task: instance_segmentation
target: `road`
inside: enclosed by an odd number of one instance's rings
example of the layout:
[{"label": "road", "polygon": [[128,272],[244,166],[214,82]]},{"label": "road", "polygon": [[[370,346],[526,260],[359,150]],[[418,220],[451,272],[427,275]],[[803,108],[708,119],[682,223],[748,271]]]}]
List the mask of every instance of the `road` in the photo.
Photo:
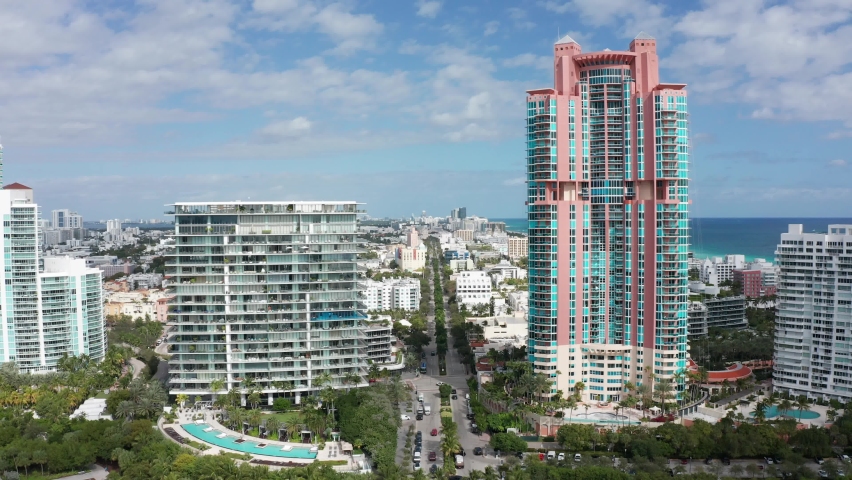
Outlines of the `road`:
[{"label": "road", "polygon": [[90,466],[88,471],[84,473],[59,478],[58,480],[88,480],[93,479],[100,480],[104,480],[108,477],[108,472],[102,466],[94,464]]},{"label": "road", "polygon": [[[418,405],[417,393],[424,393],[424,402],[431,405],[432,413],[419,421],[415,420],[415,412],[401,412],[411,416],[412,420],[404,421],[400,432],[397,462],[400,463],[403,457],[406,437],[409,425],[415,424],[415,431],[421,431],[423,435],[422,456],[421,465],[426,473],[433,463],[443,466],[443,457],[440,451],[441,436],[440,401],[438,382],[447,383],[457,390],[457,400],[451,400],[454,421],[458,424],[459,441],[466,452],[464,469],[459,470],[460,476],[472,470],[483,470],[490,465],[496,468],[501,463],[501,459],[495,458],[493,450],[488,446],[489,437],[486,433],[479,436],[472,434],[471,423],[467,418],[467,403],[465,397],[469,392],[467,381],[469,377],[459,355],[452,347],[452,337],[448,341],[450,348],[446,356],[447,375],[439,376],[438,355],[432,356],[432,352],[437,350],[434,335],[434,315],[427,315],[428,332],[432,339],[431,343],[423,349],[426,353],[427,374],[403,374],[402,379],[415,387],[412,393],[412,403],[416,409]],[[473,452],[475,447],[482,447],[485,451],[486,456],[475,456]],[[436,462],[428,462],[429,451],[436,451],[438,459]],[[425,273],[432,281],[433,273],[430,267]],[[432,429],[437,429],[439,434],[433,437],[430,433]],[[445,312],[449,313],[445,298]]]}]

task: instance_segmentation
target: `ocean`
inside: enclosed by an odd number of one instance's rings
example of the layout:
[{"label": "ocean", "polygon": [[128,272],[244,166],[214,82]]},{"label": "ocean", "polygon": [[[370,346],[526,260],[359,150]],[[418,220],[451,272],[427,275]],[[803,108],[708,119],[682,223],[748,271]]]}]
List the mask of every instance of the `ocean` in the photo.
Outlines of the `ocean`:
[{"label": "ocean", "polygon": [[[702,258],[732,254],[744,254],[748,259],[763,258],[773,262],[775,249],[780,240],[780,234],[786,232],[789,224],[803,224],[806,232],[824,232],[829,224],[852,224],[852,218],[696,218],[690,220],[691,228],[691,249],[695,257]],[[506,223],[507,230],[527,234],[527,221],[523,218],[495,218],[490,221],[501,221]]]}]

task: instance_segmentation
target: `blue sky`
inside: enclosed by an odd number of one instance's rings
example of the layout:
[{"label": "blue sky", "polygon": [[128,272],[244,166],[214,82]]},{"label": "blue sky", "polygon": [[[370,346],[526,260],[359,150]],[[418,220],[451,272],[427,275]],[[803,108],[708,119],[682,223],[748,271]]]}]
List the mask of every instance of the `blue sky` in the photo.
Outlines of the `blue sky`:
[{"label": "blue sky", "polygon": [[848,216],[852,197],[852,21],[850,0],[732,0],[655,2],[647,0],[446,1],[200,0],[82,1],[42,0],[0,3],[0,37],[12,40],[0,43],[0,127],[4,148],[4,179],[31,185],[44,209],[72,208],[90,219],[162,216],[162,205],[174,201],[256,199],[289,200],[335,199],[364,201],[371,215],[448,214],[451,207],[467,206],[469,212],[494,217],[524,217],[524,90],[552,85],[551,47],[558,34],[571,34],[585,50],[624,49],[638,32],[645,31],[657,37],[664,81],[689,84],[694,216]]}]

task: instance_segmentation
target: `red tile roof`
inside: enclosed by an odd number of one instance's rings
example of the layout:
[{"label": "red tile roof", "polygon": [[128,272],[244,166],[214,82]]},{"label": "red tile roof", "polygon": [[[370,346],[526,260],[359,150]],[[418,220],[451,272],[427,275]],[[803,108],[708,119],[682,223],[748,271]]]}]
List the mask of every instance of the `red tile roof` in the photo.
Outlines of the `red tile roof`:
[{"label": "red tile roof", "polygon": [[16,182],[5,186],[2,188],[11,190],[14,189],[24,189],[31,190],[31,188],[22,184]]}]

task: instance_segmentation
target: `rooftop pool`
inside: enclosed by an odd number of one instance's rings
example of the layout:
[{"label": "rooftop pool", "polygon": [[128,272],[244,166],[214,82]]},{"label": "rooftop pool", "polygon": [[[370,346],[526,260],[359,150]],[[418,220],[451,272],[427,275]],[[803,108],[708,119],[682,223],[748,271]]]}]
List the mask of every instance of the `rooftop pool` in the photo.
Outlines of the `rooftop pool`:
[{"label": "rooftop pool", "polygon": [[[289,450],[282,450],[281,446],[250,437],[245,437],[244,441],[240,443],[235,442],[240,439],[236,434],[228,432],[224,432],[214,429],[208,431],[204,431],[213,427],[206,424],[182,424],[181,426],[186,432],[195,437],[208,443],[221,447],[236,451],[257,455],[262,455],[286,458],[313,459],[317,458],[317,452],[311,452],[310,448],[302,447],[293,447]],[[261,448],[257,446],[263,444],[267,444],[267,446]]]}]

